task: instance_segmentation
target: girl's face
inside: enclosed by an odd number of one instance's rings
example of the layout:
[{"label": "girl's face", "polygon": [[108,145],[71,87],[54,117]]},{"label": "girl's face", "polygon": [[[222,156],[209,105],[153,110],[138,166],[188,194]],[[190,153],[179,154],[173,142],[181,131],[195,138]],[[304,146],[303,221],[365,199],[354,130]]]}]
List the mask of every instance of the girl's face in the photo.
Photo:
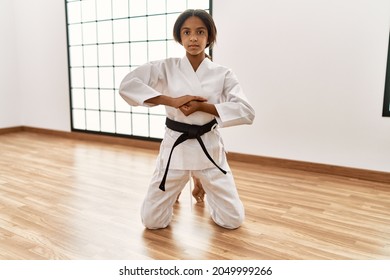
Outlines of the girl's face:
[{"label": "girl's face", "polygon": [[205,49],[208,42],[208,32],[206,26],[200,18],[195,16],[191,16],[184,22],[182,26],[180,31],[181,35],[181,43],[185,49],[188,55],[194,56],[203,55]]}]

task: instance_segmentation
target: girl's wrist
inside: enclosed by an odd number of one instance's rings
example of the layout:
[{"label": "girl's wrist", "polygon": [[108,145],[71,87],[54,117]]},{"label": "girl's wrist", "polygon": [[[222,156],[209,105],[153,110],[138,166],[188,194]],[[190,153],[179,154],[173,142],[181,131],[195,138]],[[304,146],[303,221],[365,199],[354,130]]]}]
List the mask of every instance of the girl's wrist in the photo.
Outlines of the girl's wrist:
[{"label": "girl's wrist", "polygon": [[199,104],[199,111],[205,112],[216,116],[220,116],[219,115],[214,104],[206,103],[207,102],[203,102]]}]

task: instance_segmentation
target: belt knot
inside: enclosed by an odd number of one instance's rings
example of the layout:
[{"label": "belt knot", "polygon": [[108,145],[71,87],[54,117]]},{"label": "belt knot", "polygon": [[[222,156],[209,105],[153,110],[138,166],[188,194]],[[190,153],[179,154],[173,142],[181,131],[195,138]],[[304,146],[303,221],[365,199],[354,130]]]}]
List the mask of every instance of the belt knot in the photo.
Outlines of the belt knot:
[{"label": "belt knot", "polygon": [[208,123],[204,125],[192,125],[175,121],[174,121],[166,117],[166,126],[170,129],[182,133],[176,140],[172,147],[167,163],[167,164],[162,181],[159,187],[162,191],[165,191],[165,183],[167,176],[172,153],[175,147],[180,144],[189,139],[197,139],[203,151],[207,157],[222,173],[226,174],[227,172],[217,165],[208,152],[201,138],[202,135],[214,129],[218,122],[214,119]]},{"label": "belt knot", "polygon": [[188,128],[188,135],[189,139],[194,139],[201,135],[200,129],[200,126],[196,125],[189,125]]}]

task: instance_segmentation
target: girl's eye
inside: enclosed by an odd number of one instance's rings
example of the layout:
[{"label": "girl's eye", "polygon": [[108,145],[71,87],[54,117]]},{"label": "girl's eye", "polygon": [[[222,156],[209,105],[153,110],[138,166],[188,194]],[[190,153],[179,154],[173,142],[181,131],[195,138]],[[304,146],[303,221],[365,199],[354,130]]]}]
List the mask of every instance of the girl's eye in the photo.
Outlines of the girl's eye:
[{"label": "girl's eye", "polygon": [[198,34],[202,35],[206,32],[203,31],[198,31]]}]

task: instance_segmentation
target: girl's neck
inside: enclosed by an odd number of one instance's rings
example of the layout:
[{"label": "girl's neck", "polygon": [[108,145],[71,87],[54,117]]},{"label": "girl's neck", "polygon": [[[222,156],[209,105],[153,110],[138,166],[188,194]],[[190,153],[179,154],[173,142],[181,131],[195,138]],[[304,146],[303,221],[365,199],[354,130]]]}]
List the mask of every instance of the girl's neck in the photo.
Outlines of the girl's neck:
[{"label": "girl's neck", "polygon": [[195,72],[196,72],[199,66],[205,58],[206,56],[204,52],[195,56],[188,53],[186,53],[186,55]]}]

